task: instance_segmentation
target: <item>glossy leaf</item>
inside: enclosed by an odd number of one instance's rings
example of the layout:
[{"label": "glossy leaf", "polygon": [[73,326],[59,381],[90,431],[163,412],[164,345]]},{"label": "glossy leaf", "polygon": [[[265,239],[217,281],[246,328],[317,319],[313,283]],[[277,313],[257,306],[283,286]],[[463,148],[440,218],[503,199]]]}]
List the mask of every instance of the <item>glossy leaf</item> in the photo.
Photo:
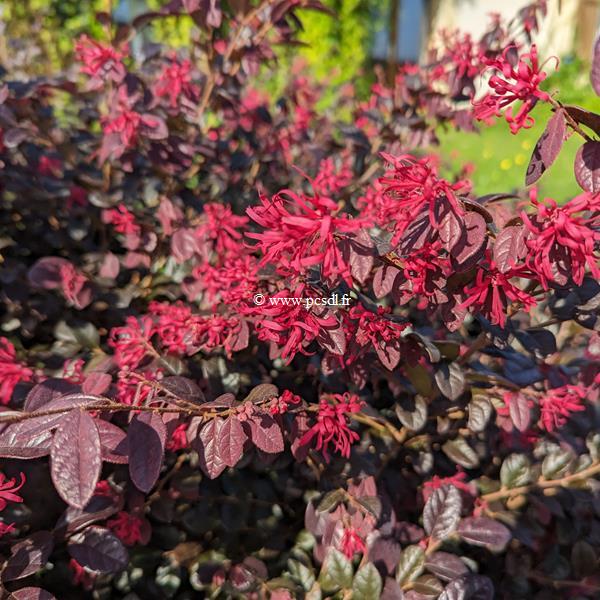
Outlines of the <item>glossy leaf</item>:
[{"label": "glossy leaf", "polygon": [[166,437],[166,427],[160,415],[149,412],[142,412],[132,418],[127,434],[127,440],[129,452],[129,474],[134,485],[142,492],[149,492],[154,486],[158,479],[164,458],[164,453]]},{"label": "glossy leaf", "polygon": [[380,597],[382,589],[382,580],[380,574],[372,563],[365,563],[355,574],[352,584],[352,596],[353,600],[371,600]]},{"label": "glossy leaf", "polygon": [[437,540],[443,540],[447,537],[455,530],[460,519],[460,515],[462,507],[462,499],[460,493],[454,486],[449,485],[436,489],[430,496],[423,510],[423,521],[426,532],[433,538]]},{"label": "glossy leaf", "polygon": [[37,572],[45,566],[52,551],[54,546],[52,535],[49,531],[38,531],[27,537],[13,544],[10,550],[10,555],[2,572],[1,577],[3,582],[11,581],[24,578]]},{"label": "glossy leaf", "polygon": [[471,544],[488,548],[493,551],[499,551],[503,550],[510,540],[512,536],[510,530],[504,525],[494,520],[487,517],[470,517],[462,520],[459,525],[457,531],[461,538]]},{"label": "glossy leaf", "polygon": [[100,573],[116,573],[126,568],[129,558],[127,551],[118,537],[109,530],[101,527],[92,526],[75,535],[70,539],[67,547],[70,555],[82,566]]}]

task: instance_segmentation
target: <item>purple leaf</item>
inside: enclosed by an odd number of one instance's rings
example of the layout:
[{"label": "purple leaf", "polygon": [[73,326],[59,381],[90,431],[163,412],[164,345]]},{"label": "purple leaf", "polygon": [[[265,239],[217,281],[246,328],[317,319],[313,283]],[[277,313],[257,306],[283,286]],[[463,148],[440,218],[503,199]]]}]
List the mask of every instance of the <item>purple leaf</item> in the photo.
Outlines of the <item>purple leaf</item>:
[{"label": "purple leaf", "polygon": [[55,596],[49,592],[41,588],[28,586],[11,592],[10,600],[56,600]]},{"label": "purple leaf", "polygon": [[590,76],[592,86],[596,94],[600,96],[600,36],[596,41],[594,45],[592,64]]},{"label": "purple leaf", "polygon": [[565,116],[563,109],[558,109],[548,122],[544,131],[538,140],[534,149],[527,169],[525,183],[528,186],[536,182],[541,176],[552,164],[559,154],[566,137],[567,131]]},{"label": "purple leaf", "polygon": [[450,250],[453,265],[457,270],[464,271],[474,266],[483,257],[487,244],[487,226],[485,218],[477,212],[469,211],[464,215],[464,233]]},{"label": "purple leaf", "polygon": [[69,554],[81,565],[93,571],[104,573],[116,573],[126,568],[129,560],[127,551],[120,540],[109,530],[101,527],[93,526],[75,535],[69,540],[68,547]]},{"label": "purple leaf", "polygon": [[566,113],[579,124],[582,124],[593,130],[595,133],[600,134],[600,115],[596,114],[578,106],[570,105],[564,105],[563,108]]},{"label": "purple leaf", "polygon": [[129,426],[127,436],[129,451],[129,474],[134,485],[142,492],[148,493],[155,484],[159,476],[163,461],[166,438],[166,427],[160,415],[150,412],[143,412],[133,417]]},{"label": "purple leaf", "polygon": [[395,267],[388,265],[383,265],[375,271],[373,282],[373,291],[377,298],[382,298],[391,292],[394,282],[400,271]]},{"label": "purple leaf", "polygon": [[70,505],[82,509],[88,502],[92,496],[99,478],[102,465],[100,439],[94,420],[88,413],[80,409],[75,409],[63,418],[60,425],[55,433],[51,450],[51,474],[53,482],[61,498]]},{"label": "purple leaf", "polygon": [[52,442],[52,434],[50,430],[35,431],[21,435],[19,426],[22,423],[17,423],[8,426],[0,435],[0,457],[19,459],[32,459],[42,457],[50,453]]},{"label": "purple leaf", "polygon": [[265,412],[254,414],[249,421],[252,442],[261,450],[267,453],[279,453],[284,451],[284,442],[282,432],[279,426],[272,416]]},{"label": "purple leaf", "polygon": [[463,223],[461,217],[455,214],[454,211],[448,211],[442,220],[439,231],[439,235],[445,249],[450,253],[452,250],[458,243],[463,235]]},{"label": "purple leaf", "polygon": [[456,555],[445,552],[435,552],[426,558],[425,567],[429,571],[441,579],[446,581],[450,581],[460,576],[469,572],[469,570],[465,563]]},{"label": "purple leaf", "polygon": [[474,545],[485,547],[494,551],[499,551],[503,550],[510,540],[512,536],[510,530],[502,524],[492,519],[485,517],[470,517],[462,520],[458,526],[457,531],[462,539]]},{"label": "purple leaf", "polygon": [[82,391],[86,394],[98,395],[99,396],[105,393],[110,387],[112,379],[109,373],[93,372],[86,377],[82,385]]},{"label": "purple leaf", "polygon": [[485,576],[470,574],[465,574],[458,578],[451,581],[439,597],[438,600],[493,600],[494,596],[494,588],[490,579]]},{"label": "purple leaf", "polygon": [[101,495],[94,495],[84,509],[75,508],[70,506],[66,509],[59,519],[54,529],[54,535],[58,538],[64,538],[96,522],[104,521],[119,511],[122,507],[122,501],[116,497]]},{"label": "purple leaf", "polygon": [[6,582],[23,578],[33,574],[45,566],[54,546],[52,534],[47,531],[39,531],[26,538],[13,544],[11,548],[11,554],[2,573],[2,581]]},{"label": "purple leaf", "polygon": [[110,422],[99,419],[95,421],[100,438],[102,459],[107,462],[118,464],[125,464],[128,462],[129,448],[128,439],[126,433],[121,429]]},{"label": "purple leaf", "polygon": [[49,290],[59,288],[62,284],[62,280],[60,272],[61,267],[71,264],[66,259],[58,257],[45,257],[40,259],[29,269],[28,278],[32,285]]},{"label": "purple leaf", "polygon": [[160,381],[161,387],[180,399],[198,404],[203,404],[206,400],[203,393],[197,384],[192,380],[188,378],[180,376],[169,376],[171,377],[166,377]]},{"label": "purple leaf", "polygon": [[500,272],[505,273],[511,269],[519,260],[525,257],[527,249],[525,243],[526,231],[523,226],[508,226],[503,228],[496,238],[493,251],[493,258]]},{"label": "purple leaf", "polygon": [[592,141],[586,141],[579,149],[575,158],[574,169],[576,180],[583,190],[593,193],[600,192],[600,142]]},{"label": "purple leaf", "polygon": [[244,444],[247,439],[247,437],[241,424],[237,417],[231,415],[224,421],[222,425],[218,442],[218,453],[225,464],[229,467],[234,467],[242,457]]},{"label": "purple leaf", "polygon": [[400,342],[397,340],[393,340],[387,343],[381,342],[375,346],[375,350],[379,359],[384,367],[391,371],[397,366],[400,359]]},{"label": "purple leaf", "polygon": [[527,398],[522,393],[517,393],[510,396],[509,407],[509,411],[510,417],[514,425],[520,432],[524,432],[529,428],[531,413]]},{"label": "purple leaf", "polygon": [[63,396],[74,393],[78,390],[77,386],[64,379],[50,378],[36,385],[28,392],[24,405],[24,410],[28,412],[34,411],[54,400]]},{"label": "purple leaf", "polygon": [[212,479],[220,475],[227,465],[224,461],[219,452],[219,443],[224,420],[218,417],[212,419],[201,428],[197,437],[192,440],[192,447],[199,455],[199,461],[201,469]]},{"label": "purple leaf", "polygon": [[423,521],[426,532],[433,538],[437,540],[442,540],[454,532],[460,520],[460,516],[462,505],[462,499],[459,491],[454,486],[448,485],[437,489],[430,496],[424,508],[423,515]]}]

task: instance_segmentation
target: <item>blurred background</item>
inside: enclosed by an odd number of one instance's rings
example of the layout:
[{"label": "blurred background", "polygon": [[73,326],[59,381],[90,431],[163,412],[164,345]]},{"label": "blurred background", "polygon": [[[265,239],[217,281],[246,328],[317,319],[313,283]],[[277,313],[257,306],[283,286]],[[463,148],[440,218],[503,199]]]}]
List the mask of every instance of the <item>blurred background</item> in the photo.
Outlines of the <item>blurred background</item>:
[{"label": "blurred background", "polygon": [[[265,67],[255,85],[265,88],[276,98],[289,76],[291,66],[301,62],[309,75],[327,84],[321,107],[335,109],[336,99],[347,84],[352,84],[360,96],[367,99],[376,68],[391,78],[398,65],[426,60],[428,49],[436,44],[440,28],[459,29],[478,39],[495,12],[508,20],[530,0],[321,0],[338,15],[334,18],[318,12],[306,11],[300,14],[304,31],[300,38],[304,45],[279,49],[277,65]],[[98,11],[110,12],[118,22],[128,23],[141,13],[161,8],[168,0],[1,0],[0,5],[0,68],[10,53],[13,66],[16,61],[22,72],[30,75],[59,72],[72,62],[73,39],[84,33],[102,37],[102,29],[94,17]],[[560,57],[560,69],[555,73],[553,60],[548,63],[548,90],[560,88],[559,98],[563,103],[576,104],[600,113],[600,101],[591,90],[587,74],[593,46],[600,22],[600,0],[547,0],[547,15],[536,38],[541,62],[552,55]],[[441,145],[436,149],[452,169],[472,162],[475,190],[481,194],[501,189],[522,187],[525,169],[534,145],[548,117],[543,106],[534,111],[536,126],[513,137],[503,121],[470,135],[448,131],[440,132]],[[570,139],[554,166],[541,182],[542,193],[564,200],[578,192],[571,173],[576,142]],[[133,51],[152,41],[166,41],[182,48],[189,44],[192,27],[185,19],[162,19],[135,41]]]}]

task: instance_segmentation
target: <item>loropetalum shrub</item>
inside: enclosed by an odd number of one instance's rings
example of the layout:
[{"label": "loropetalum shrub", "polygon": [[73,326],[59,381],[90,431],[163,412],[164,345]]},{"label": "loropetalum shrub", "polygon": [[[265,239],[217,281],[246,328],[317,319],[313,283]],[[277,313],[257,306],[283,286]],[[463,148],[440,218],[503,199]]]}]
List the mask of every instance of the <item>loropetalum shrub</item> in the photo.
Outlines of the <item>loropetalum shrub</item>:
[{"label": "loropetalum shrub", "polygon": [[[375,599],[598,598],[600,535],[599,333],[600,115],[560,103],[560,95],[542,86],[552,62],[541,63],[530,37],[546,7],[542,1],[526,7],[508,25],[495,18],[480,40],[449,31],[427,65],[401,67],[392,85],[379,80],[367,101],[357,101],[350,88],[341,95],[350,124],[314,109],[321,91],[294,71],[285,97],[273,101],[251,86],[258,65],[273,58],[273,44],[295,42],[297,8],[323,9],[317,1],[237,2],[173,0],[162,11],[141,16],[130,26],[115,26],[107,14],[98,14],[106,39],[80,38],[74,45],[76,66],[58,79],[11,80],[8,64],[0,92],[2,332],[0,343],[0,546],[2,598],[316,598]],[[525,179],[529,187],[549,168],[569,134],[584,138],[574,169],[583,193],[562,205],[535,193],[474,195],[466,169],[449,180],[442,177],[436,156],[424,154],[441,125],[466,129],[504,115],[514,135],[531,124],[536,103],[550,103],[555,111],[532,155]],[[197,27],[187,54],[148,44],[133,57],[129,40],[152,20],[189,13]],[[600,94],[600,49],[591,80]]]}]

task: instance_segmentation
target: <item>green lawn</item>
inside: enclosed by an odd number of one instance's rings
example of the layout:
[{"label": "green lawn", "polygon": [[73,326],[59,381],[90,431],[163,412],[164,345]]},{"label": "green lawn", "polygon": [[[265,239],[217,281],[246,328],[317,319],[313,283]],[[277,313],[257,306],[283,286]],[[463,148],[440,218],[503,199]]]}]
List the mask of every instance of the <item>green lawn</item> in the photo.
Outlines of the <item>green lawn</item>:
[{"label": "green lawn", "polygon": [[[497,192],[510,192],[524,188],[525,174],[533,148],[551,114],[550,110],[541,105],[533,113],[536,120],[535,124],[530,130],[522,130],[516,135],[511,134],[508,124],[501,118],[494,125],[482,128],[480,133],[466,134],[462,132],[451,131],[441,132],[439,152],[450,165],[454,173],[465,163],[473,163],[475,169],[471,176],[474,184],[474,192],[479,195]],[[582,142],[578,135],[573,135],[566,141],[558,158],[538,182],[541,196],[549,196],[561,201],[566,201],[581,191],[574,179],[573,164],[576,151]]]}]

